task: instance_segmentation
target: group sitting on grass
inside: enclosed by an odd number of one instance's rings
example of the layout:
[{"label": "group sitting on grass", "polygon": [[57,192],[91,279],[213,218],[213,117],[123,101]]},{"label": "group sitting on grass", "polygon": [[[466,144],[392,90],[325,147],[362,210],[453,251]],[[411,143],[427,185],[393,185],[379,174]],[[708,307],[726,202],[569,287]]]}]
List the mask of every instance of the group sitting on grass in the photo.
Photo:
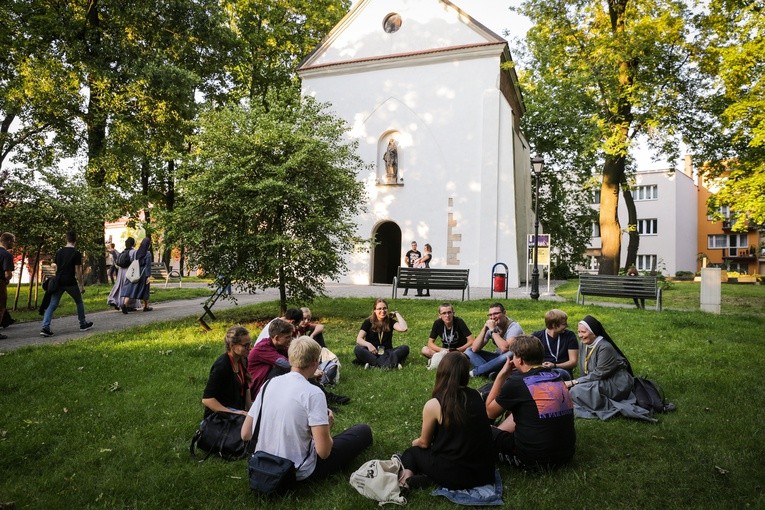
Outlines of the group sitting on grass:
[{"label": "group sitting on grass", "polygon": [[[490,304],[488,318],[475,339],[465,321],[455,316],[452,304],[442,303],[422,355],[438,359],[434,389],[423,407],[421,433],[400,455],[399,485],[408,488],[436,485],[452,490],[468,489],[493,483],[497,461],[522,469],[551,469],[566,465],[574,457],[576,437],[573,417],[606,419],[620,413],[631,418],[648,418],[649,412],[637,406],[632,389],[632,371],[629,363],[598,320],[588,315],[577,325],[581,346],[568,328],[566,312],[551,309],[545,316],[545,328],[525,336],[519,324],[508,317],[502,303]],[[252,350],[249,332],[243,326],[231,326],[225,336],[226,351],[213,364],[203,398],[205,413],[224,412],[247,415],[241,431],[242,440],[255,440],[255,449],[291,460],[297,468],[297,481],[320,479],[343,468],[372,443],[372,430],[368,424],[357,424],[336,435],[330,434],[334,423],[331,394],[321,387],[319,365],[324,347],[310,333],[323,339],[323,326],[312,322],[310,310],[291,309],[282,317],[269,322]],[[407,324],[399,312],[389,313],[387,301],[379,298],[358,334],[354,350],[356,363],[372,366],[388,351],[395,352],[399,369],[410,351],[407,346],[392,347],[393,331],[406,332]],[[485,397],[467,383],[480,374],[494,378]],[[497,346],[494,353],[481,350],[490,340]],[[252,437],[259,416],[262,421],[256,439]]]}]

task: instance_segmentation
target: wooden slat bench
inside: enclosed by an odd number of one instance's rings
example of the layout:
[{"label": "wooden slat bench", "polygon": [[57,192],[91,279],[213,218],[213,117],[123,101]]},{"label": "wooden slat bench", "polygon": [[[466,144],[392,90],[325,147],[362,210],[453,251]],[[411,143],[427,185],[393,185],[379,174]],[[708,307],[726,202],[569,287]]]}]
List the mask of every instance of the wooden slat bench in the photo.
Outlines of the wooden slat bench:
[{"label": "wooden slat bench", "polygon": [[579,275],[580,282],[577,294],[576,302],[584,304],[584,295],[597,296],[651,299],[656,299],[656,310],[662,310],[661,290],[657,276],[627,276],[593,275],[583,273]]},{"label": "wooden slat bench", "polygon": [[179,288],[183,287],[182,286],[182,276],[179,271],[172,269],[168,270],[164,263],[152,263],[152,274],[151,272],[152,278],[166,281],[164,288],[167,288],[168,284],[171,280],[179,282]]},{"label": "wooden slat bench", "polygon": [[469,269],[420,268],[399,267],[396,276],[393,281],[392,295],[393,299],[397,297],[397,292],[399,288],[408,288],[412,289],[423,288],[441,290],[462,290],[462,301],[465,301],[465,290],[469,300],[470,298],[470,292],[468,280],[469,274]]}]

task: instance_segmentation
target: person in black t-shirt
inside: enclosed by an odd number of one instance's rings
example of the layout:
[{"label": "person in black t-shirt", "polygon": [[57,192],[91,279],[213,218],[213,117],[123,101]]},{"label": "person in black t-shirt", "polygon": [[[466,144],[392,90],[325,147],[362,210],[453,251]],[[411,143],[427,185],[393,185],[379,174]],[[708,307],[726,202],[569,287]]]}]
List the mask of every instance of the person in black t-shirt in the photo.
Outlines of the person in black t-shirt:
[{"label": "person in black t-shirt", "polygon": [[[444,350],[457,350],[464,353],[472,344],[474,340],[472,333],[464,321],[460,318],[455,316],[453,306],[449,303],[442,303],[439,307],[439,318],[434,322],[429,336],[427,345],[421,349],[421,354],[429,359],[438,352]],[[441,346],[436,344],[436,339],[441,337]]]},{"label": "person in black t-shirt", "polygon": [[508,416],[499,426],[492,428],[493,438],[500,460],[516,467],[529,468],[554,468],[568,463],[573,457],[575,449],[575,437],[573,403],[566,385],[558,373],[542,366],[545,351],[539,339],[529,334],[516,337],[513,358],[508,359],[498,375],[486,400],[487,413],[490,419],[495,419],[507,412]]},{"label": "person in black t-shirt", "polygon": [[[405,253],[404,261],[407,267],[414,267],[416,261],[423,255],[418,251],[416,242],[412,241],[410,250]],[[405,287],[403,295],[406,296],[408,293],[409,287]]]},{"label": "person in black t-shirt", "polygon": [[86,320],[82,294],[84,290],[82,267],[82,254],[75,247],[77,236],[75,232],[71,231],[66,234],[67,245],[56,252],[54,260],[56,268],[57,289],[51,293],[50,302],[45,312],[40,335],[44,337],[53,336],[50,326],[53,314],[57,308],[64,292],[68,293],[75,302],[81,331],[87,331],[93,327],[93,323]]}]

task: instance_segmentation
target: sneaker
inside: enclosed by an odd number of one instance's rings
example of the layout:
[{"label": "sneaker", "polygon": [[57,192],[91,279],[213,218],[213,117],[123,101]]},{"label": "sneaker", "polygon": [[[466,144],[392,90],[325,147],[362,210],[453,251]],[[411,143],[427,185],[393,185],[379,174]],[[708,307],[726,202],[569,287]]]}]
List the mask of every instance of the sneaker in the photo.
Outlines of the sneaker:
[{"label": "sneaker", "polygon": [[40,334],[43,337],[49,337],[53,336],[53,332],[48,328],[42,328]]},{"label": "sneaker", "polygon": [[90,330],[93,326],[93,322],[86,322],[80,326],[80,331],[85,331]]},{"label": "sneaker", "polygon": [[403,368],[401,364],[400,363],[397,365],[397,369],[399,370],[403,370],[401,369]]},{"label": "sneaker", "polygon": [[475,377],[474,371],[472,370],[470,370],[469,373],[469,377],[473,378],[474,377]]},{"label": "sneaker", "polygon": [[365,363],[364,368],[366,370],[368,370],[370,368],[370,364],[369,363]]}]

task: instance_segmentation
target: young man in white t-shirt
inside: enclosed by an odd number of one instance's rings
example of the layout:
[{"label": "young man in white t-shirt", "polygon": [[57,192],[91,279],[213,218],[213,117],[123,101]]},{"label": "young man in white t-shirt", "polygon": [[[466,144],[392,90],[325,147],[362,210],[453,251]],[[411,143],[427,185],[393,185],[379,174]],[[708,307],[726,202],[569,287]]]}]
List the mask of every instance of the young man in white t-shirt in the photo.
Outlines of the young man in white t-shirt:
[{"label": "young man in white t-shirt", "polygon": [[262,413],[255,451],[263,451],[291,460],[297,468],[297,481],[320,479],[338,471],[372,443],[372,430],[367,424],[357,424],[333,437],[329,434],[335,420],[321,389],[308,381],[318,368],[321,348],[316,341],[305,335],[291,341],[288,353],[292,368],[289,373],[272,379],[262,387],[251,407],[243,425],[241,435],[246,442],[252,438],[259,414]]}]

